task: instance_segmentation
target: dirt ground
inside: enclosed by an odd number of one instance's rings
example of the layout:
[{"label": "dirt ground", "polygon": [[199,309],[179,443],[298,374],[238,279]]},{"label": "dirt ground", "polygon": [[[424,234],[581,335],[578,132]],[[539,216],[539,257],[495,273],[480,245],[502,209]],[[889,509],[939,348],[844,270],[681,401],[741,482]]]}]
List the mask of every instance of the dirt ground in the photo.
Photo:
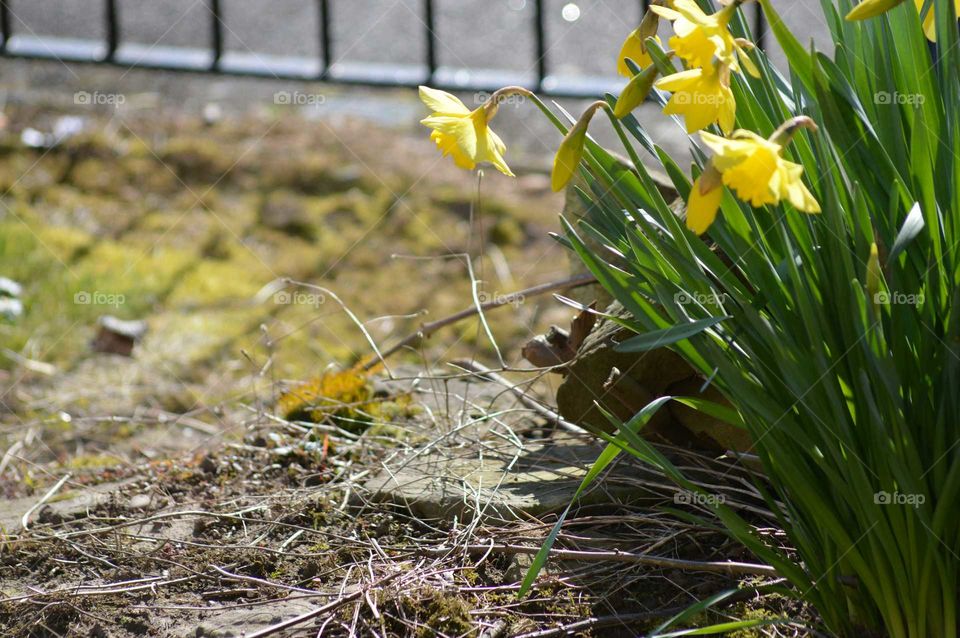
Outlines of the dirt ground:
[{"label": "dirt ground", "polygon": [[[367,375],[352,367],[429,321],[471,305],[471,268],[485,299],[570,275],[566,254],[549,236],[562,205],[542,171],[520,169],[516,181],[487,173],[481,183],[440,160],[430,142],[359,121],[309,122],[283,111],[243,117],[207,118],[154,110],[110,112],[10,103],[0,146],[0,275],[23,284],[23,315],[0,326],[0,633],[11,636],[485,636],[638,635],[697,601],[729,588],[742,588],[710,620],[805,615],[760,587],[772,581],[767,573],[732,573],[707,563],[753,560],[710,525],[657,507],[675,505],[669,485],[644,479],[644,498],[596,497],[565,524],[556,553],[530,596],[517,599],[518,585],[557,513],[492,515],[476,503],[428,518],[401,501],[377,498],[367,481],[394,461],[441,448],[481,458],[505,440],[519,450],[554,440],[555,428],[499,384],[476,379],[452,392],[449,385],[470,376],[449,362],[465,358],[512,369],[522,365],[519,345],[552,323],[567,324],[572,312],[549,296],[509,304],[490,322],[496,350],[476,318],[446,329]],[[99,316],[147,321],[148,332],[129,358],[90,350]],[[25,144],[24,130],[49,134],[65,116],[81,116],[77,133],[40,147]],[[512,371],[505,376],[549,404],[556,381],[548,375]],[[731,492],[774,539],[777,530],[745,485],[734,484]],[[805,635],[798,626],[778,626],[748,635]],[[583,435],[577,444],[599,453],[597,442]],[[622,476],[642,476],[624,461]],[[657,560],[696,560],[693,566]]]}]

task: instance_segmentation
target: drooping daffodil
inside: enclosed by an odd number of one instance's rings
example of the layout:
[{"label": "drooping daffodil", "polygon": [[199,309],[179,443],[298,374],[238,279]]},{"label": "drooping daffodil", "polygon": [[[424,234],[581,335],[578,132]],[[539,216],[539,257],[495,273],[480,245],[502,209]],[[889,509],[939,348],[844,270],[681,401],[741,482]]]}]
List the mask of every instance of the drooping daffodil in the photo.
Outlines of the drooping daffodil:
[{"label": "drooping daffodil", "polygon": [[502,140],[489,126],[489,122],[496,114],[500,100],[508,95],[518,94],[529,95],[529,91],[520,87],[507,87],[496,92],[479,107],[471,111],[456,97],[446,92],[420,85],[419,90],[420,99],[434,112],[420,122],[431,129],[431,138],[445,156],[450,155],[458,167],[472,171],[478,164],[489,163],[505,175],[514,176],[504,159],[506,148]]},{"label": "drooping daffodil", "polygon": [[687,132],[691,133],[704,128],[716,122],[725,134],[732,130],[735,122],[736,102],[729,85],[729,68],[723,65],[718,68],[711,64],[709,67],[688,69],[662,78],[654,84],[655,88],[673,92],[663,111],[667,115],[678,114],[684,117]]},{"label": "drooping daffodil", "polygon": [[699,133],[703,143],[715,153],[701,176],[696,181],[688,202],[686,223],[688,228],[699,234],[707,230],[715,219],[721,200],[721,184],[731,189],[737,197],[755,207],[787,201],[800,211],[808,213],[820,213],[820,205],[801,180],[803,167],[782,157],[783,148],[801,127],[816,131],[816,125],[808,116],[798,116],[785,123],[767,140],[750,131],[737,130],[728,139],[705,132]]},{"label": "drooping daffodil", "polygon": [[744,66],[751,75],[759,78],[759,72],[745,52],[753,45],[745,40],[735,38],[729,29],[729,22],[738,6],[742,4],[743,0],[735,0],[715,13],[707,15],[694,0],[670,0],[670,8],[654,4],[649,7],[651,11],[672,22],[675,35],[670,38],[668,42],[674,53],[691,67],[707,68],[712,67],[714,58],[735,71],[739,71],[739,62],[743,62]]}]

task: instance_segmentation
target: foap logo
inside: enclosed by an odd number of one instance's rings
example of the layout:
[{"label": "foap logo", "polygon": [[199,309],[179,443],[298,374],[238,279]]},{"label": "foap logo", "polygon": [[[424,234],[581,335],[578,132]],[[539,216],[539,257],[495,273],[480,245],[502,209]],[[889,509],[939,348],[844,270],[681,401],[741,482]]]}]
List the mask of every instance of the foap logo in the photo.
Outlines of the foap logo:
[{"label": "foap logo", "polygon": [[273,99],[274,105],[293,106],[319,106],[324,104],[326,100],[326,96],[318,93],[310,93],[298,91],[279,91],[274,94]]},{"label": "foap logo", "polygon": [[686,490],[682,490],[674,494],[674,503],[680,505],[696,505],[710,507],[723,504],[727,501],[724,494],[705,494]]},{"label": "foap logo", "polygon": [[273,300],[276,305],[297,305],[319,307],[325,303],[325,295],[314,292],[308,292],[297,290],[289,291],[286,290],[277,292],[273,296]]},{"label": "foap logo", "polygon": [[888,104],[909,105],[922,105],[925,101],[925,95],[917,93],[907,93],[879,91],[874,94],[874,103],[880,105]]},{"label": "foap logo", "polygon": [[874,503],[877,505],[904,505],[914,507],[919,507],[925,503],[927,497],[923,494],[917,493],[901,493],[896,491],[892,493],[884,491],[879,491],[874,494]]},{"label": "foap logo", "polygon": [[679,305],[719,305],[723,303],[727,300],[727,294],[714,292],[706,293],[691,293],[684,291],[674,294],[674,301]]},{"label": "foap logo", "polygon": [[73,301],[77,305],[89,305],[119,307],[125,304],[125,295],[117,293],[112,293],[100,291],[79,291],[74,294]]},{"label": "foap logo", "polygon": [[126,96],[121,93],[109,93],[97,91],[90,92],[86,91],[78,91],[74,93],[74,102],[76,105],[89,106],[111,106],[117,108],[126,102]]},{"label": "foap logo", "polygon": [[477,296],[478,300],[482,304],[510,305],[517,309],[525,303],[525,299],[524,295],[515,293],[503,295],[498,292],[489,293],[484,291],[480,291]]},{"label": "foap logo", "polygon": [[899,305],[920,306],[924,301],[924,296],[922,293],[912,294],[903,293],[898,291],[889,292],[885,291],[881,291],[874,294],[873,299],[875,304],[880,305]]},{"label": "foap logo", "polygon": [[[518,107],[525,103],[526,98],[522,95],[511,93],[496,95],[496,101],[498,106],[509,106]],[[476,106],[480,106],[487,103],[495,94],[484,91],[479,91],[473,94],[473,101]]]},{"label": "foap logo", "polygon": [[686,91],[678,91],[672,95],[672,101],[678,105],[694,105],[711,106],[724,104],[728,98],[722,93],[702,93]]}]

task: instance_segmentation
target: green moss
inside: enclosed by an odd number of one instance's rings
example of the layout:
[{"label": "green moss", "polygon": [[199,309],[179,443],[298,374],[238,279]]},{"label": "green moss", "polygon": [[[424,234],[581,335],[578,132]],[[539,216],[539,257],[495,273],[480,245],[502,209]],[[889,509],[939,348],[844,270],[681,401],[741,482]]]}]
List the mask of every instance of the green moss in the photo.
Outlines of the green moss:
[{"label": "green moss", "polygon": [[212,184],[228,176],[236,161],[235,155],[208,137],[178,137],[170,140],[160,149],[159,155],[163,163],[172,168],[180,179],[188,183],[197,183]]},{"label": "green moss", "polygon": [[515,246],[520,245],[526,240],[526,234],[521,224],[511,217],[502,217],[496,221],[490,229],[489,236],[489,240],[499,246]]},{"label": "green moss", "polygon": [[230,302],[250,302],[259,290],[267,283],[275,278],[275,273],[248,250],[227,260],[199,262],[190,272],[185,275],[172,292],[168,302],[177,306],[201,307]]}]

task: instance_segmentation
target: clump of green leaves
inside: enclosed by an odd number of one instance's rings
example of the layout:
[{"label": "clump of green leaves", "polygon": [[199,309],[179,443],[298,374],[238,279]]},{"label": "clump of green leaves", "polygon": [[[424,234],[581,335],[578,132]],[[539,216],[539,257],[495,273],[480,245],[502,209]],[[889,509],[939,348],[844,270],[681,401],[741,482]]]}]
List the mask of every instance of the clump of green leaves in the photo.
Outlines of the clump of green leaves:
[{"label": "clump of green leaves", "polygon": [[[717,219],[702,240],[686,229],[638,160],[631,168],[588,140],[581,169],[588,188],[578,191],[591,214],[577,226],[567,225],[565,240],[607,289],[633,314],[637,337],[621,347],[638,351],[667,344],[702,372],[733,406],[733,412],[695,398],[683,400],[748,430],[768,478],[763,491],[795,551],[795,559],[762,540],[748,523],[720,503],[714,509],[730,533],[789,580],[793,593],[816,606],[829,633],[850,637],[881,633],[895,637],[958,636],[958,576],[960,572],[960,392],[960,51],[954,0],[928,0],[920,10],[910,1],[867,21],[852,23],[841,19],[853,6],[849,0],[821,3],[836,47],[832,57],[804,47],[788,30],[768,0],[759,2],[789,62],[789,74],[778,72],[759,49],[750,53],[760,76],[738,75],[730,83],[738,105],[736,126],[768,136],[792,116],[810,116],[820,130],[799,132],[785,155],[802,166],[823,213],[805,216],[784,202],[755,209],[725,192]],[[624,450],[654,464],[687,489],[698,489],[636,433],[669,398],[659,399],[618,430],[594,471]],[[628,115],[618,129],[632,159],[644,148],[657,160],[686,201],[692,184],[676,162],[654,144],[639,121]],[[693,138],[694,178],[707,164],[707,151]],[[933,11],[937,44],[929,43],[920,23]],[[736,36],[750,37],[740,14],[730,24]],[[647,40],[655,64],[670,64],[660,48]],[[664,104],[667,96],[654,90],[653,98]]]}]

